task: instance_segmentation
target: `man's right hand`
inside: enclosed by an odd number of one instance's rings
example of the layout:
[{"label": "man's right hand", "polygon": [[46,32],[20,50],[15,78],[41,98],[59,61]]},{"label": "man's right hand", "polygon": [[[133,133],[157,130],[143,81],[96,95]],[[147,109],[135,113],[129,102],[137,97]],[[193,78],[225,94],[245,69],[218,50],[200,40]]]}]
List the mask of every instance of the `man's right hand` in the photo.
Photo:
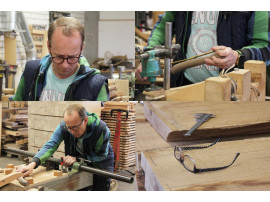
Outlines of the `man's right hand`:
[{"label": "man's right hand", "polygon": [[23,166],[17,169],[17,171],[23,173],[23,177],[27,177],[28,176],[32,173],[34,168],[35,168],[36,164],[35,162],[32,162],[26,166]]},{"label": "man's right hand", "polygon": [[142,82],[143,81],[147,81],[148,79],[149,78],[145,77],[142,78],[140,74],[142,71],[142,64],[140,63],[137,68],[135,74],[137,79]]}]

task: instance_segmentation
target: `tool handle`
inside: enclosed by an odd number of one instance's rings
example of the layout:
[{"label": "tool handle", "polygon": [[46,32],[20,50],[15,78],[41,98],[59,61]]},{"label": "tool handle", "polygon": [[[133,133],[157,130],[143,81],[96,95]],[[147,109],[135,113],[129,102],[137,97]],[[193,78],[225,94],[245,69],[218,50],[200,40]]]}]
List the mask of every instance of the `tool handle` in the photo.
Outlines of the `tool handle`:
[{"label": "tool handle", "polygon": [[18,179],[19,183],[23,186],[29,186],[29,182],[22,177],[19,177]]},{"label": "tool handle", "polygon": [[175,74],[180,72],[186,69],[197,66],[203,64],[205,64],[205,59],[211,59],[213,56],[218,57],[219,57],[217,53],[215,52],[211,54],[210,55],[194,59],[189,60],[179,63],[175,65],[171,69],[172,74]]},{"label": "tool handle", "polygon": [[128,119],[128,112],[129,114],[128,110],[116,109],[112,109],[111,112],[111,116],[112,118],[113,111],[120,112],[126,112],[126,119]]}]

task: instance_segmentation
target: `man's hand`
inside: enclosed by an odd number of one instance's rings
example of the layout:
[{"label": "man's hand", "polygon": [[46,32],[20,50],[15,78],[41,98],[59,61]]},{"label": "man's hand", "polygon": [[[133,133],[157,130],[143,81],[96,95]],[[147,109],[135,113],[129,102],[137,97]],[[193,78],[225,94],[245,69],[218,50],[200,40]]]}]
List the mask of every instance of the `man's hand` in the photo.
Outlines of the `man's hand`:
[{"label": "man's hand", "polygon": [[230,67],[237,63],[236,62],[238,58],[238,52],[233,50],[229,47],[221,46],[215,46],[217,47],[212,47],[212,50],[217,52],[216,53],[222,58],[218,58],[214,56],[213,55],[212,59],[205,59],[206,64],[210,66],[216,66],[222,69],[225,69]]},{"label": "man's hand", "polygon": [[23,166],[17,169],[16,171],[19,172],[23,173],[23,177],[27,177],[28,176],[32,173],[34,168],[35,168],[36,164],[35,162],[32,162],[26,166]]},{"label": "man's hand", "polygon": [[143,81],[147,81],[148,79],[149,78],[145,77],[142,78],[140,74],[142,71],[142,64],[140,63],[137,68],[135,74],[137,79],[142,82]]},{"label": "man's hand", "polygon": [[76,161],[76,157],[70,156],[69,155],[64,157],[63,158],[63,162],[64,166],[68,167],[69,166],[73,165]]}]

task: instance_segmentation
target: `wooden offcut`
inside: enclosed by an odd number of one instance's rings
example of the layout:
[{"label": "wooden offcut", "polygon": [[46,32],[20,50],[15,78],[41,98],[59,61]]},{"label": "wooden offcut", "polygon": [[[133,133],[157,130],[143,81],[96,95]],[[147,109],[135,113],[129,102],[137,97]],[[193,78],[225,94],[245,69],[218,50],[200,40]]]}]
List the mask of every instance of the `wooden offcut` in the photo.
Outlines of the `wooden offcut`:
[{"label": "wooden offcut", "polygon": [[7,163],[6,168],[10,168],[14,169],[15,167],[15,165],[13,164],[8,164]]},{"label": "wooden offcut", "polygon": [[0,187],[2,187],[7,184],[17,179],[18,179],[18,178],[23,176],[23,173],[18,172],[14,172],[7,175],[3,175],[5,176],[1,175],[0,178]]},{"label": "wooden offcut", "polygon": [[63,172],[61,171],[54,171],[54,176],[58,176],[56,177],[61,176],[63,175]]},{"label": "wooden offcut", "polygon": [[13,168],[7,168],[4,170],[4,174],[7,175],[8,175],[13,172]]},{"label": "wooden offcut", "polygon": [[[254,135],[262,133],[270,133],[270,104],[267,102],[262,102],[258,104],[257,102],[220,102],[216,103],[206,102],[177,102],[173,101],[169,102],[160,101],[158,102],[145,102],[144,106],[145,116],[158,133],[167,141],[176,141],[187,140],[204,139],[212,137],[237,136],[242,135]],[[216,117],[209,120],[202,125],[189,136],[183,136],[196,122],[194,115],[196,113],[207,113],[214,114]]]}]

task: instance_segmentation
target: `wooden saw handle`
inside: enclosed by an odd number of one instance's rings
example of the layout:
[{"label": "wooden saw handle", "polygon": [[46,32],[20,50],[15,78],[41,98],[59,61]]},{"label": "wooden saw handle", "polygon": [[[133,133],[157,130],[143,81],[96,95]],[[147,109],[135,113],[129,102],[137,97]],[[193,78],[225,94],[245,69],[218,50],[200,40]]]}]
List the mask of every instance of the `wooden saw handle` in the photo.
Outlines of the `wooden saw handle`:
[{"label": "wooden saw handle", "polygon": [[172,74],[175,74],[184,70],[188,68],[189,68],[203,64],[205,64],[205,59],[212,58],[212,56],[218,57],[219,58],[218,54],[215,52],[211,54],[210,55],[194,59],[189,60],[181,63],[179,63],[173,66],[173,68],[171,70]]}]

